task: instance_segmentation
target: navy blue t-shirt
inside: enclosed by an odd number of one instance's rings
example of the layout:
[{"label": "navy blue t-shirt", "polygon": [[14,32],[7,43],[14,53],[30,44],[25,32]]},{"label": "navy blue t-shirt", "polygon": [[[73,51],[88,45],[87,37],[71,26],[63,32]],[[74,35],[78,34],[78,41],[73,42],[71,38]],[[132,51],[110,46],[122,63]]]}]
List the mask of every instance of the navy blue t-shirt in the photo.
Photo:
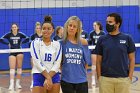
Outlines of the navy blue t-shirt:
[{"label": "navy blue t-shirt", "polygon": [[128,77],[129,71],[129,63],[128,54],[134,52],[135,52],[135,45],[131,37],[130,36],[123,33],[120,33],[116,35],[112,35],[108,34],[100,37],[97,43],[96,48],[96,52],[97,54],[102,56],[101,71],[101,76],[114,77]]},{"label": "navy blue t-shirt", "polygon": [[[25,39],[28,38],[26,35],[20,32],[17,33],[17,35],[14,35],[14,34],[10,32],[10,33],[5,34],[2,38],[2,43],[4,44],[8,44],[6,45],[10,44],[10,49],[19,49],[21,47],[22,41],[23,43]],[[4,39],[7,39],[8,41],[9,42],[5,42]]]}]

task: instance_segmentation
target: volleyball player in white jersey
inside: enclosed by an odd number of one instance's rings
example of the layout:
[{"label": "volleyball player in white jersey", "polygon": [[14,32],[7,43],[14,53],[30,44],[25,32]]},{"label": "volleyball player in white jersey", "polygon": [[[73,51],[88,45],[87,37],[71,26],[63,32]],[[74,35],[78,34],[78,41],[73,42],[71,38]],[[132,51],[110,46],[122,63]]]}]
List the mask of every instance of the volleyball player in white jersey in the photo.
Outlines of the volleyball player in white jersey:
[{"label": "volleyball player in white jersey", "polygon": [[33,59],[33,70],[32,68],[33,74],[33,88],[32,93],[59,93],[60,89],[60,80],[59,73],[57,73],[59,69],[62,56],[62,51],[60,43],[57,41],[53,41],[51,40],[51,36],[54,31],[54,26],[52,22],[50,21],[52,20],[51,16],[47,16],[46,15],[45,20],[42,26],[42,39],[35,39],[31,44],[31,55]]}]

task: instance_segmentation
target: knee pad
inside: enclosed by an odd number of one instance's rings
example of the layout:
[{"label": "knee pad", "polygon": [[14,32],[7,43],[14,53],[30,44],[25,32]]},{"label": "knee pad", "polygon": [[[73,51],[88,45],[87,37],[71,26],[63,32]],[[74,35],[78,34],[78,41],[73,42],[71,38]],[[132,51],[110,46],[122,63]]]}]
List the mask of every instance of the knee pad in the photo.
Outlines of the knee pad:
[{"label": "knee pad", "polygon": [[17,74],[22,74],[22,69],[20,68],[17,69]]},{"label": "knee pad", "polygon": [[10,69],[10,74],[14,75],[15,73],[15,69]]}]

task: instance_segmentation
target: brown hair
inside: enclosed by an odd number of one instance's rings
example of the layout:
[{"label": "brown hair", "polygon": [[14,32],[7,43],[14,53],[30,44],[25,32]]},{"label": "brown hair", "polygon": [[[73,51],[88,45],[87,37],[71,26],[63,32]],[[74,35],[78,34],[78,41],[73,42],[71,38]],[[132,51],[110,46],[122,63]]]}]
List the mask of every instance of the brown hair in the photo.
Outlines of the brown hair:
[{"label": "brown hair", "polygon": [[[10,26],[13,27],[11,26],[16,25],[18,29],[17,28],[17,32],[19,32],[19,26],[15,23],[14,23]],[[11,31],[12,33],[12,28]]]},{"label": "brown hair", "polygon": [[99,26],[99,30],[103,30],[103,28],[102,24],[98,21],[95,21],[97,22],[93,22],[95,23]]},{"label": "brown hair", "polygon": [[59,33],[59,30],[62,29],[62,26],[57,26],[56,29],[56,35],[60,34]]}]

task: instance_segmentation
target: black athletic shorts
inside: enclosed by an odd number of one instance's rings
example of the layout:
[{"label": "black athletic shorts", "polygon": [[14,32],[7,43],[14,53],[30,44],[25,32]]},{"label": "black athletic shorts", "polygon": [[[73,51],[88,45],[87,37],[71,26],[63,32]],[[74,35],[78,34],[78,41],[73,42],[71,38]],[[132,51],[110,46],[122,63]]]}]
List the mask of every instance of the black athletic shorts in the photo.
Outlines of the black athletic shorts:
[{"label": "black athletic shorts", "polygon": [[23,54],[23,52],[17,52],[15,53],[10,53],[9,56],[17,56],[19,54]]},{"label": "black athletic shorts", "polygon": [[91,54],[96,54],[96,53],[95,49],[92,49],[91,52]]}]

